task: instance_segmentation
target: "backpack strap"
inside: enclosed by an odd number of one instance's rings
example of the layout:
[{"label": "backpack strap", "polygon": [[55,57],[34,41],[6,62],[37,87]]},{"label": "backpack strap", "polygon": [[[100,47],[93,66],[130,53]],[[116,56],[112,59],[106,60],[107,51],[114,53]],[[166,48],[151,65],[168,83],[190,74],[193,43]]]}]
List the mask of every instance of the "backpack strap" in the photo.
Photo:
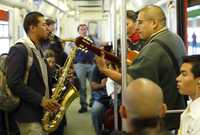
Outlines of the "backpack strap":
[{"label": "backpack strap", "polygon": [[177,60],[175,56],[169,47],[162,41],[158,39],[157,39],[153,40],[153,41],[158,43],[168,54],[169,58],[170,57],[176,72],[177,77],[180,73],[179,66],[179,65]]},{"label": "backpack strap", "polygon": [[31,67],[33,63],[33,53],[31,47],[29,47],[29,45],[25,43],[21,42],[18,43],[22,43],[25,47],[27,51],[28,57],[27,56],[28,59],[27,60],[26,69],[24,77],[24,83],[27,84],[28,82],[29,72]]},{"label": "backpack strap", "polygon": [[33,63],[33,53],[30,47],[26,44],[24,44],[28,53],[28,58],[26,68],[24,79],[24,83],[27,84],[28,82],[29,72],[31,67]]},{"label": "backpack strap", "polygon": [[4,53],[0,55],[0,60],[1,58],[0,62],[0,66],[1,64],[0,69],[2,73],[3,71],[3,74],[6,74],[5,68],[6,66],[6,62],[2,62],[4,61],[5,61],[5,60],[8,55],[8,53]]}]

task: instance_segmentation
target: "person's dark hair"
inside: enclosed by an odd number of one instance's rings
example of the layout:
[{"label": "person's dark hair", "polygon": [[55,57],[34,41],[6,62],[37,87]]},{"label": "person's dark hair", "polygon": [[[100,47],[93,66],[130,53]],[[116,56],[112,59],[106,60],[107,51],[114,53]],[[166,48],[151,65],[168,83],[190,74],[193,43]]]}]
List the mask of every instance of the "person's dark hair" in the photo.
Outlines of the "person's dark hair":
[{"label": "person's dark hair", "polygon": [[140,131],[145,128],[156,128],[158,125],[161,126],[161,119],[158,117],[153,117],[151,118],[142,118],[144,119],[140,118],[137,118],[131,119],[131,123],[133,127],[134,127],[137,132]]},{"label": "person's dark hair", "polygon": [[112,45],[109,44],[109,42],[102,42],[100,45],[100,47],[104,48],[102,49],[108,52],[112,52],[112,47],[113,49]]},{"label": "person's dark hair", "polygon": [[108,52],[112,52],[112,46],[110,45],[105,45],[104,47],[103,45],[104,50]]},{"label": "person's dark hair", "polygon": [[127,10],[127,18],[133,20],[131,21],[136,22],[138,14],[138,13],[131,10]]},{"label": "person's dark hair", "polygon": [[44,56],[46,59],[50,57],[55,57],[55,53],[52,49],[48,49],[44,51]]},{"label": "person's dark hair", "polygon": [[56,23],[57,22],[51,19],[46,19],[46,23],[47,25],[51,25]]},{"label": "person's dark hair", "polygon": [[85,24],[79,24],[77,28],[78,33],[79,32],[79,28],[82,26],[86,26],[87,28],[87,25]]},{"label": "person's dark hair", "polygon": [[39,22],[38,18],[40,17],[44,17],[44,15],[39,12],[35,11],[34,12],[30,12],[25,16],[23,26],[26,33],[30,32],[29,31],[29,28],[31,25],[36,26],[37,26],[37,25]]},{"label": "person's dark hair", "polygon": [[200,55],[191,55],[189,56],[184,56],[183,59],[183,63],[188,63],[192,64],[192,67],[191,72],[193,73],[194,77],[195,78],[200,77]]}]

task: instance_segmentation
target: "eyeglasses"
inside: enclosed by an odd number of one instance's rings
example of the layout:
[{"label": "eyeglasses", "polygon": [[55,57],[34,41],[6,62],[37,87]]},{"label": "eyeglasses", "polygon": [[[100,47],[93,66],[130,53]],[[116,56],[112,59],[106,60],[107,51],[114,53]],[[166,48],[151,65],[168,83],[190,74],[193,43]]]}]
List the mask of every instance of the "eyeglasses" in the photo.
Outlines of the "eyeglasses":
[{"label": "eyeglasses", "polygon": [[139,24],[143,24],[144,21],[148,21],[153,19],[145,19],[143,20],[136,20],[136,24],[141,25]]},{"label": "eyeglasses", "polygon": [[136,24],[138,25],[143,24],[144,21],[155,20],[157,20],[161,22],[162,21],[166,21],[166,19],[164,18],[158,18],[152,19],[154,18],[148,18],[150,19],[138,20],[140,19],[136,20]]}]

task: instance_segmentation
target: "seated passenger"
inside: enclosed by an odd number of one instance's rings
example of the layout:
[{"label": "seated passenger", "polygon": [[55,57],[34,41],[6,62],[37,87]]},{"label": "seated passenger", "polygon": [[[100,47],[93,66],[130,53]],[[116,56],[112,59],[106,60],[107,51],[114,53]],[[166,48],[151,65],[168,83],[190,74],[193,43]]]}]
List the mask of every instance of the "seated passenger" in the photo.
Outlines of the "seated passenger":
[{"label": "seated passenger", "polygon": [[[108,97],[109,96],[111,96],[112,100],[114,100],[114,91],[116,90],[119,97],[121,100],[121,85],[120,85],[110,78],[108,77],[106,84],[106,89]],[[119,71],[120,69],[119,70],[116,66],[115,68],[115,65],[110,64],[109,67],[110,69]]]},{"label": "seated passenger", "polygon": [[133,134],[137,134],[141,132],[145,129],[156,129],[161,130],[162,128],[161,116],[162,118],[164,116],[166,107],[163,102],[163,96],[161,88],[153,82],[149,80],[143,78],[139,78],[131,82],[128,86],[123,95],[124,104],[120,108],[121,117],[125,119],[127,124],[128,133],[132,135]]},{"label": "seated passenger", "polygon": [[92,108],[92,119],[95,130],[97,135],[101,135],[102,126],[103,122],[103,116],[105,108],[106,101],[104,99],[108,98],[106,90],[106,85],[107,77],[100,72],[97,66],[95,66],[92,73],[91,83],[92,97],[93,101]]},{"label": "seated passenger", "polygon": [[187,95],[190,97],[191,101],[188,105],[184,112],[181,114],[181,118],[179,132],[178,134],[181,135],[199,135],[200,133],[200,106],[199,108],[200,104],[200,55],[193,55],[191,56],[185,56],[183,59],[183,64],[181,65],[180,72],[181,72],[179,76],[177,78],[177,87],[179,88],[179,92],[183,95]]}]

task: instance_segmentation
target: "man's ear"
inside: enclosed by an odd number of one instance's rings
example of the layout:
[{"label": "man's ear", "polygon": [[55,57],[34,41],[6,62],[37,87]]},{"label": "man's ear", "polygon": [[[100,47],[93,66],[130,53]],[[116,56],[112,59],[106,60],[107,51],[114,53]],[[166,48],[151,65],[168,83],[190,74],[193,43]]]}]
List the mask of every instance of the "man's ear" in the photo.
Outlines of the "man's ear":
[{"label": "man's ear", "polygon": [[152,23],[153,27],[153,29],[157,29],[159,27],[159,23],[158,20],[152,20],[153,25]]},{"label": "man's ear", "polygon": [[159,112],[160,118],[164,118],[166,114],[167,109],[167,105],[163,103],[160,109],[160,114]]},{"label": "man's ear", "polygon": [[29,31],[33,31],[35,27],[36,26],[30,25],[29,27]]},{"label": "man's ear", "polygon": [[125,107],[126,106],[120,105],[120,111],[119,109],[121,117],[125,119],[127,119],[127,111]]},{"label": "man's ear", "polygon": [[200,86],[200,77],[195,78],[196,81],[198,86]]}]

